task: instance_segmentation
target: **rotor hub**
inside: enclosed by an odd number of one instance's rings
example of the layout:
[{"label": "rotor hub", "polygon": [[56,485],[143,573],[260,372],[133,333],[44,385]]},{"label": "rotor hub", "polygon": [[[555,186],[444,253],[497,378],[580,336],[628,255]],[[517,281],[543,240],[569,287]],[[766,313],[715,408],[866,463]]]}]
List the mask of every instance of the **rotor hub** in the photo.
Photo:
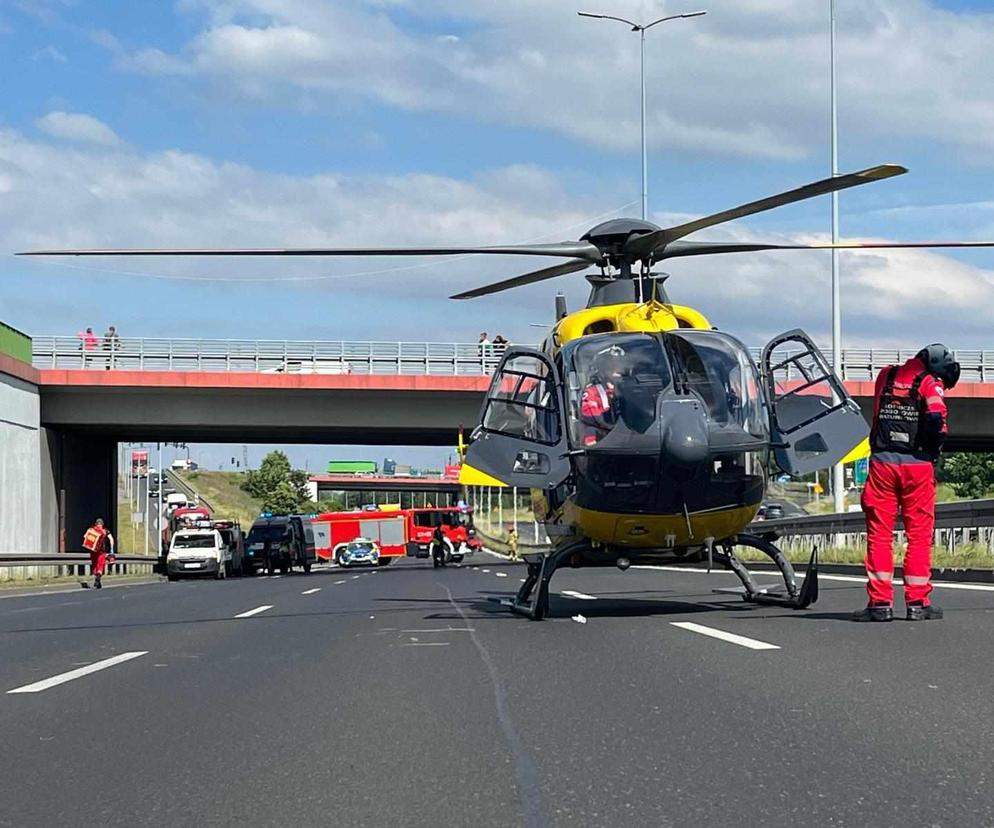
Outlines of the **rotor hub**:
[{"label": "rotor hub", "polygon": [[611,265],[619,268],[624,261],[630,264],[636,260],[625,250],[625,244],[634,236],[640,236],[660,230],[658,226],[650,222],[638,219],[623,218],[609,220],[595,226],[581,237],[581,241],[587,241],[598,247]]}]

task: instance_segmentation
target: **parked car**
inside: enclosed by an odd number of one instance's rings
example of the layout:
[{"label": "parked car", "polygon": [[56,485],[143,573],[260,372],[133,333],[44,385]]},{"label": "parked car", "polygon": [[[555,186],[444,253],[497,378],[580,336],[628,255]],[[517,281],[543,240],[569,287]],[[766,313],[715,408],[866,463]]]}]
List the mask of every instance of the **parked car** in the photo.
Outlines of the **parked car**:
[{"label": "parked car", "polygon": [[764,519],[768,520],[781,519],[785,517],[785,514],[783,505],[778,503],[766,503],[765,508]]},{"label": "parked car", "polygon": [[210,575],[217,579],[225,579],[231,560],[231,552],[217,529],[184,529],[175,533],[172,537],[166,560],[166,570],[169,581],[175,581],[182,577]]},{"label": "parked car", "polygon": [[359,537],[347,543],[342,544],[335,550],[335,562],[342,567],[364,564],[376,566],[379,560],[380,552],[378,544],[367,538]]}]

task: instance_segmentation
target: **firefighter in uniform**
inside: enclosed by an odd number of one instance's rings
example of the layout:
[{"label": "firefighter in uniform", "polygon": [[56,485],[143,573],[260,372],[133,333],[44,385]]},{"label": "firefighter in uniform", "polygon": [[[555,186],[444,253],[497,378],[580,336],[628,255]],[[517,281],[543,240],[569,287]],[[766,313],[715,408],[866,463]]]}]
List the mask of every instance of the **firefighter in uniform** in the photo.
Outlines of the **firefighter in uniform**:
[{"label": "firefighter in uniform", "polygon": [[885,367],[876,378],[869,473],[861,501],[867,525],[867,553],[866,557],[868,606],[852,615],[855,621],[891,621],[893,617],[893,528],[899,511],[903,519],[907,540],[907,550],[904,563],[904,585],[907,619],[915,621],[942,618],[942,610],[930,604],[931,582],[931,559],[934,525],[935,493],[935,467],[947,430],[947,410],[943,393],[957,384],[961,368],[944,344],[931,344],[903,365]]},{"label": "firefighter in uniform", "polygon": [[[102,518],[98,518],[84,535],[83,546],[89,553],[90,557],[91,571],[94,581],[93,586],[96,590],[102,588],[102,578],[107,562],[108,554],[113,556],[114,540],[110,532],[106,529]],[[89,584],[83,583],[84,588],[88,588]]]},{"label": "firefighter in uniform", "polygon": [[441,525],[439,523],[433,531],[431,552],[432,556],[433,568],[446,565],[446,554],[445,535]]}]

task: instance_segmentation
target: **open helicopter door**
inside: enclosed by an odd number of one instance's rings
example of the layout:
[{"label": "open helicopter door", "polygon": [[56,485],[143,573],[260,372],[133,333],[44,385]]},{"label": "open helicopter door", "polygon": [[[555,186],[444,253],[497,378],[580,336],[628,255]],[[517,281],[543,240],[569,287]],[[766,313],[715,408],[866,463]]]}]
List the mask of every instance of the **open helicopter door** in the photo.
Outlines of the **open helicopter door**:
[{"label": "open helicopter door", "polygon": [[843,384],[829,366],[824,356],[803,331],[796,329],[777,336],[767,344],[762,353],[761,366],[770,410],[771,440],[777,465],[787,474],[798,476],[835,465],[868,436],[868,426],[857,404],[847,393]]},{"label": "open helicopter door", "polygon": [[463,482],[498,484],[516,487],[551,489],[562,483],[571,472],[560,378],[553,362],[543,353],[535,349],[515,347],[508,350],[497,367],[481,411],[480,421],[473,434],[465,457]]}]

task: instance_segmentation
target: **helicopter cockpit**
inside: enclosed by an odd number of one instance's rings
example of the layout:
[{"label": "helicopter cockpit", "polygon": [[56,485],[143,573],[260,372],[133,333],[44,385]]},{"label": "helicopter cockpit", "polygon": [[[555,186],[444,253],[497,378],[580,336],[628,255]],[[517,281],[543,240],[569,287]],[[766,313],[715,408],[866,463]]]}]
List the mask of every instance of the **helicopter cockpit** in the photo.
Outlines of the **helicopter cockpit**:
[{"label": "helicopter cockpit", "polygon": [[733,337],[714,331],[681,330],[662,334],[614,334],[586,337],[563,351],[567,390],[567,406],[571,443],[575,448],[623,448],[623,442],[644,442],[637,438],[659,425],[658,400],[661,394],[670,397],[695,397],[702,403],[712,441],[737,443],[768,440],[768,418],[764,408],[758,373],[746,348]]}]

